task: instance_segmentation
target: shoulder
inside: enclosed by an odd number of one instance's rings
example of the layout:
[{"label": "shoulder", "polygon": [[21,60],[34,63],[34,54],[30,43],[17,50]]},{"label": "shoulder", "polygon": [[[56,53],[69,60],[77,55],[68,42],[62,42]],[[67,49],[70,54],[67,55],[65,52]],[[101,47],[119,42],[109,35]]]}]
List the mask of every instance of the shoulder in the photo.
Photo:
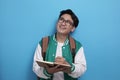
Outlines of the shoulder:
[{"label": "shoulder", "polygon": [[82,47],[82,46],[81,42],[77,40],[74,38],[73,38],[75,42],[76,46],[77,49],[78,47],[78,49]]},{"label": "shoulder", "polygon": [[48,41],[53,38],[53,35],[49,35],[51,36],[43,36],[39,42],[40,45],[42,45],[43,39],[46,41]]}]

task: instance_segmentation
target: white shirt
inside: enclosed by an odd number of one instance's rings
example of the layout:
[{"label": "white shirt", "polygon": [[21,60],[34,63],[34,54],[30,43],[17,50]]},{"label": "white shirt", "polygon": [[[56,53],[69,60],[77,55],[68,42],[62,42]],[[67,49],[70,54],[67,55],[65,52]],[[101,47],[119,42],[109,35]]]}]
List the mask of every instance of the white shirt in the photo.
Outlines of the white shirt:
[{"label": "white shirt", "polygon": [[[56,58],[58,56],[62,56],[62,47],[64,44],[65,43],[60,43],[58,42],[56,53]],[[64,80],[64,76],[63,72],[56,72],[58,73],[54,73],[54,75],[53,80]]]}]

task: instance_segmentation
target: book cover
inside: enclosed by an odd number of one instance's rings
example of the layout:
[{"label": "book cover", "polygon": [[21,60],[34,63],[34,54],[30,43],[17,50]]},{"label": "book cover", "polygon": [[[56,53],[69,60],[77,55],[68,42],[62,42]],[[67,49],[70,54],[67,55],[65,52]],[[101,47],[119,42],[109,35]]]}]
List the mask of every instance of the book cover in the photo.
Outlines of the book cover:
[{"label": "book cover", "polygon": [[71,66],[66,64],[60,64],[55,62],[43,61],[36,61],[39,66],[44,67],[46,66],[44,65],[48,65],[50,67],[54,67],[58,65],[59,65],[58,69],[59,68],[63,67],[62,68],[64,67],[65,68],[64,72],[69,73],[71,73]]}]

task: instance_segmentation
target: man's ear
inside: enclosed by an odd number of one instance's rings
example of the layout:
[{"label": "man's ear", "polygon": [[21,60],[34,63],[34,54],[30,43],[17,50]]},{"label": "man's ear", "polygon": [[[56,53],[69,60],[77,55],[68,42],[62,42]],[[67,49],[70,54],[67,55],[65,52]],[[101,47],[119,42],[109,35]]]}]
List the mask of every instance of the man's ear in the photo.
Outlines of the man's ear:
[{"label": "man's ear", "polygon": [[75,27],[72,27],[71,31],[72,33],[75,29]]}]

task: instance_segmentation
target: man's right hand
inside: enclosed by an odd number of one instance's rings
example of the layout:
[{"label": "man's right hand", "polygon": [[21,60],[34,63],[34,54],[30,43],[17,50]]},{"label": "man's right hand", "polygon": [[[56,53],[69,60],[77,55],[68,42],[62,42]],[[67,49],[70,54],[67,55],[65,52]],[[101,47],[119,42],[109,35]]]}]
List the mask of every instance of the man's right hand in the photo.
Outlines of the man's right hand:
[{"label": "man's right hand", "polygon": [[64,71],[65,70],[64,66],[63,68],[59,67],[59,65],[53,66],[55,67],[50,67],[47,65],[45,65],[45,68],[49,74],[52,74],[60,71]]}]

